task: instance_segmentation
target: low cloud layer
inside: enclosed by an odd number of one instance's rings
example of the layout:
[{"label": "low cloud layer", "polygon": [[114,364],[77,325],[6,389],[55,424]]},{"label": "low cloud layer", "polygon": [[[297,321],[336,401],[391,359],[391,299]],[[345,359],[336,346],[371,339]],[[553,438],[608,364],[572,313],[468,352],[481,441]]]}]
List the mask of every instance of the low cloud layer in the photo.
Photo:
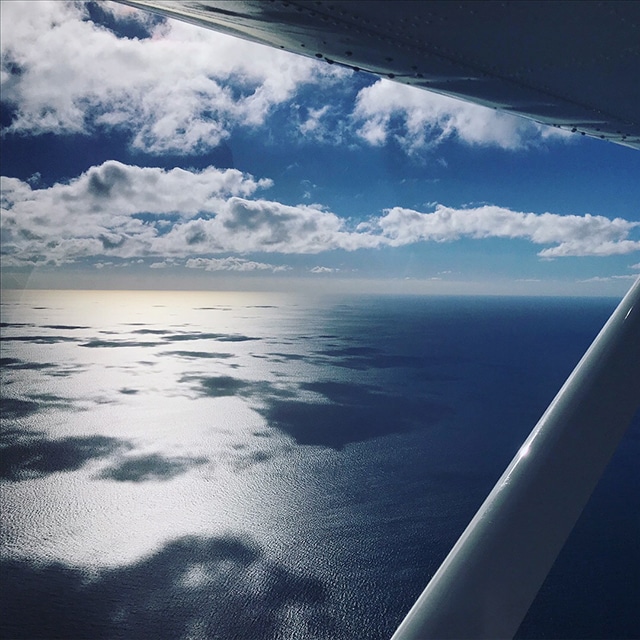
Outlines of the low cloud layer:
[{"label": "low cloud layer", "polygon": [[[289,205],[251,196],[270,187],[272,183],[232,169],[222,170],[210,167],[200,171],[147,169],[111,161],[88,170],[76,179],[39,190],[16,178],[2,178],[2,249],[4,266],[59,265],[89,260],[104,268],[106,258],[125,260],[134,265],[149,257],[151,268],[178,266],[209,271],[276,272],[288,270],[288,265],[248,259],[245,254],[316,254],[333,251],[396,247],[425,242],[450,242],[465,238],[481,240],[487,238],[522,239],[544,248],[537,252],[541,258],[621,255],[640,250],[637,234],[638,222],[601,216],[522,212],[490,205],[473,208],[454,209],[438,204],[431,213],[393,207],[360,223],[341,216],[318,204]],[[314,267],[313,272],[326,272],[327,267]]]}]

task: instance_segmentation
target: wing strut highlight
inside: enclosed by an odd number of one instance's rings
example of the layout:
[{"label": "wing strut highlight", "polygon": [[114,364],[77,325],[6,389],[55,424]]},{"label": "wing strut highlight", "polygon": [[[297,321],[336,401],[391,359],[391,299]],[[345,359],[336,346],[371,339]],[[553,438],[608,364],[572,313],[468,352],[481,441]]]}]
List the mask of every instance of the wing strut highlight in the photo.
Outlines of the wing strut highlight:
[{"label": "wing strut highlight", "polygon": [[392,638],[396,640],[484,638],[508,638],[513,637],[590,496],[640,403],[640,277],[621,302],[565,383]]}]

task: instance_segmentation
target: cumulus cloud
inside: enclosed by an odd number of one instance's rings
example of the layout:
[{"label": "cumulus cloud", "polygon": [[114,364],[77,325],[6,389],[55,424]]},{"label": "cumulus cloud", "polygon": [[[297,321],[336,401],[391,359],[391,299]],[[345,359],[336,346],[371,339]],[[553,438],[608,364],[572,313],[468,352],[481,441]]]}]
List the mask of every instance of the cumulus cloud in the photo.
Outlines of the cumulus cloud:
[{"label": "cumulus cloud", "polygon": [[569,215],[525,213],[490,205],[466,209],[454,209],[439,205],[433,213],[424,213],[399,207],[387,210],[384,215],[373,222],[367,223],[366,228],[371,229],[377,227],[392,246],[399,246],[422,241],[444,242],[465,238],[523,238],[535,244],[551,244],[556,245],[542,250],[537,254],[544,258],[551,258],[571,256],[600,256],[631,253],[640,249],[640,241],[627,239],[630,232],[640,224],[620,218],[610,219],[603,216],[583,215]]},{"label": "cumulus cloud", "polygon": [[505,149],[517,149],[550,137],[568,137],[566,132],[484,107],[431,92],[417,90],[412,87],[381,79],[371,86],[360,89],[352,116],[358,127],[357,132],[361,138],[371,145],[382,146],[393,136],[404,149],[411,153],[440,143],[448,138],[455,138],[469,145],[496,146]]},{"label": "cumulus cloud", "polygon": [[[93,257],[128,258],[152,257],[177,259],[223,253],[243,253],[260,252],[296,254],[317,253],[338,248],[349,249],[379,246],[380,238],[350,230],[348,221],[318,205],[287,205],[272,201],[246,197],[272,184],[267,180],[259,180],[233,169],[221,170],[211,167],[198,171],[178,169],[143,168],[109,161],[87,171],[67,184],[59,183],[48,188],[34,189],[28,183],[15,178],[2,178],[2,253],[5,266],[28,264],[59,265]],[[246,270],[259,268],[260,263],[208,262],[208,268]]]},{"label": "cumulus cloud", "polygon": [[272,184],[267,180],[257,180],[234,169],[220,170],[210,167],[200,171],[188,171],[177,168],[169,171],[158,168],[145,168],[109,161],[97,167],[93,167],[67,184],[59,183],[44,189],[34,189],[27,183],[15,178],[2,177],[2,247],[4,264],[39,263],[58,265],[93,256],[110,256],[124,258],[163,254],[153,250],[154,240],[166,232],[166,224],[171,222],[162,216],[187,219],[204,214],[211,215],[231,197],[251,194]]},{"label": "cumulus cloud", "polygon": [[311,273],[321,274],[328,273],[332,273],[338,271],[339,271],[339,269],[322,266],[316,266],[310,269]]},{"label": "cumulus cloud", "polygon": [[15,109],[15,117],[7,131],[19,133],[86,133],[99,127],[129,130],[133,147],[154,153],[202,151],[218,145],[235,126],[256,126],[261,124],[274,107],[292,98],[302,85],[322,85],[349,74],[346,70],[176,21],[164,22],[151,21],[147,13],[110,7],[117,19],[139,20],[152,33],[150,38],[123,38],[89,20],[87,7],[81,2],[38,2],[36,11],[32,2],[2,2],[2,98]]},{"label": "cumulus cloud", "polygon": [[200,253],[213,253],[227,251],[238,253],[265,252],[291,254],[310,254],[337,249],[357,249],[367,246],[376,247],[381,241],[373,235],[355,233],[349,230],[348,221],[317,205],[286,205],[279,202],[232,197],[217,207],[215,218],[199,218],[174,227],[171,232],[154,240],[154,248],[161,253],[171,252],[173,247],[187,246]]},{"label": "cumulus cloud", "polygon": [[[210,270],[251,271],[280,269],[284,268],[235,256],[255,253],[316,254],[329,251],[402,246],[423,242],[449,242],[464,238],[500,238],[523,239],[543,247],[538,254],[541,258],[618,255],[640,250],[640,242],[631,236],[640,223],[602,216],[523,213],[492,205],[458,209],[437,205],[430,214],[395,206],[358,224],[317,204],[289,205],[255,196],[272,183],[232,169],[222,170],[211,167],[201,170],[145,168],[109,161],[92,168],[71,181],[40,189],[16,178],[2,178],[2,250],[4,266],[43,264],[60,265],[88,259],[109,267],[109,261],[156,259],[150,266],[155,269],[188,260],[186,267]],[[330,267],[317,266],[312,272],[325,274]]]}]

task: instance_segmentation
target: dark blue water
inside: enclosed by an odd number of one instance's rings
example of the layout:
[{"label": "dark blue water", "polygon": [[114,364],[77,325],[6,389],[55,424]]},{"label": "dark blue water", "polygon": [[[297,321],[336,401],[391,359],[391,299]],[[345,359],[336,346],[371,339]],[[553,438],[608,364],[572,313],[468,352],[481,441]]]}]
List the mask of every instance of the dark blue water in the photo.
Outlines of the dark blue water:
[{"label": "dark blue water", "polygon": [[[307,299],[265,294],[78,292],[34,292],[2,296],[2,449],[0,456],[2,635],[9,638],[389,638],[615,306],[613,299],[372,297]],[[637,608],[640,597],[640,421],[637,416],[519,631],[520,638],[640,638]]]}]

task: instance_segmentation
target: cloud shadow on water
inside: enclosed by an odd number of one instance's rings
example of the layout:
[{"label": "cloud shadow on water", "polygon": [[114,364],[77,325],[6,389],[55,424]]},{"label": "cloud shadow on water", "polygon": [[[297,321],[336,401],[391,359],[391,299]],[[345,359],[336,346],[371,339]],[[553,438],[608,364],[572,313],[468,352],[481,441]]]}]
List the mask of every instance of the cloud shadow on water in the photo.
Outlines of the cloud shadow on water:
[{"label": "cloud shadow on water", "polygon": [[6,322],[2,321],[4,322],[0,322],[0,328],[9,328],[28,327],[32,327],[36,326],[32,323],[16,323]]},{"label": "cloud shadow on water", "polygon": [[142,329],[134,330],[132,333],[144,335],[158,335],[163,336],[172,332],[164,329],[150,329],[146,328]]},{"label": "cloud shadow on water", "polygon": [[240,342],[257,340],[261,339],[259,338],[238,334],[227,334],[209,333],[194,332],[190,333],[183,333],[168,335],[163,337],[167,342],[199,340],[213,340],[221,342]]},{"label": "cloud shadow on water", "polygon": [[396,433],[401,433],[432,426],[453,414],[452,408],[416,395],[410,397],[386,393],[377,388],[359,384],[319,381],[300,385],[301,389],[323,395],[326,402],[311,402],[298,399],[290,400],[271,397],[261,412],[271,425],[294,438],[297,443],[303,445],[316,445],[340,449],[350,443],[363,441]]},{"label": "cloud shadow on water", "polygon": [[131,444],[124,440],[103,436],[70,437],[59,439],[50,439],[42,434],[17,435],[16,431],[4,433],[0,453],[0,478],[13,481],[19,481],[42,477],[57,472],[71,472],[79,469],[92,460],[105,458],[132,448]]},{"label": "cloud shadow on water", "polygon": [[2,342],[21,342],[37,344],[54,344],[64,342],[77,342],[81,339],[73,337],[64,336],[33,335],[35,336],[2,336]]},{"label": "cloud shadow on water", "polygon": [[226,359],[235,357],[235,355],[231,353],[221,352],[210,352],[194,351],[179,350],[166,352],[162,355],[171,355],[189,359]]},{"label": "cloud shadow on water", "polygon": [[[432,400],[419,394],[392,393],[371,385],[329,381],[318,381],[300,384],[295,388],[281,388],[268,382],[245,380],[228,376],[204,376],[184,375],[179,381],[183,383],[192,383],[199,397],[219,398],[224,397],[239,397],[249,400],[256,411],[262,415],[270,425],[293,438],[297,444],[323,446],[339,450],[351,443],[364,441],[396,433],[401,433],[430,427],[450,417],[454,412],[450,406]],[[310,392],[322,398],[303,398],[304,392]]]},{"label": "cloud shadow on water", "polygon": [[23,361],[17,358],[7,357],[2,357],[0,360],[0,370],[9,371],[21,370],[34,371],[41,371],[45,374],[54,377],[67,377],[85,369],[80,365],[73,365],[68,363],[62,364],[56,363]]},{"label": "cloud shadow on water", "polygon": [[104,479],[109,479],[122,482],[168,481],[188,471],[193,468],[207,463],[208,459],[204,457],[188,457],[184,456],[168,457],[157,454],[149,454],[122,458],[117,464],[102,471],[97,477]]},{"label": "cloud shadow on water", "polygon": [[72,403],[67,399],[51,394],[33,394],[29,399],[25,399],[5,397],[0,397],[0,417],[4,420],[10,420],[14,419],[25,418],[44,410],[54,407],[61,409],[69,409],[73,408]]},{"label": "cloud shadow on water", "polygon": [[18,560],[4,561],[1,568],[2,593],[1,618],[2,636],[18,639],[57,638],[148,638],[169,639],[195,637],[204,638],[259,638],[263,640],[288,637],[283,625],[288,607],[295,607],[296,617],[308,617],[312,624],[322,626],[330,637],[333,624],[323,611],[326,594],[322,582],[315,578],[295,574],[278,563],[268,560],[258,545],[239,537],[223,536],[209,538],[187,537],[172,541],[154,554],[129,566],[105,570],[90,579],[79,569],[59,563],[44,565]]},{"label": "cloud shadow on water", "polygon": [[88,329],[91,327],[80,325],[66,325],[43,325],[43,328],[58,330],[75,330]]},{"label": "cloud shadow on water", "polygon": [[286,398],[295,397],[296,393],[290,390],[279,388],[265,381],[251,381],[224,375],[218,376],[206,376],[186,375],[180,378],[181,383],[188,382],[195,383],[195,389],[199,396],[216,398],[236,396],[246,398],[252,398],[267,401],[271,398]]},{"label": "cloud shadow on water", "polygon": [[313,362],[313,359],[306,355],[293,353],[278,352],[265,355],[261,354],[252,354],[252,357],[257,358],[261,358],[275,361],[279,362],[296,361],[308,361]]},{"label": "cloud shadow on water", "polygon": [[41,410],[41,404],[30,400],[26,400],[15,398],[2,398],[1,403],[0,414],[3,419],[13,419],[27,417]]},{"label": "cloud shadow on water", "polygon": [[160,342],[128,340],[99,340],[91,340],[80,345],[81,347],[94,348],[106,348],[129,347],[155,347],[164,344]]},{"label": "cloud shadow on water", "polygon": [[228,396],[245,395],[250,387],[250,383],[240,379],[229,376],[216,376],[212,377],[202,377],[199,380],[201,386],[200,391],[202,395],[213,397],[221,397]]},{"label": "cloud shadow on water", "polygon": [[2,357],[0,360],[0,368],[8,368],[16,370],[34,370],[32,371],[56,368],[57,365],[51,363],[29,362],[20,360],[20,359],[8,357]]}]

